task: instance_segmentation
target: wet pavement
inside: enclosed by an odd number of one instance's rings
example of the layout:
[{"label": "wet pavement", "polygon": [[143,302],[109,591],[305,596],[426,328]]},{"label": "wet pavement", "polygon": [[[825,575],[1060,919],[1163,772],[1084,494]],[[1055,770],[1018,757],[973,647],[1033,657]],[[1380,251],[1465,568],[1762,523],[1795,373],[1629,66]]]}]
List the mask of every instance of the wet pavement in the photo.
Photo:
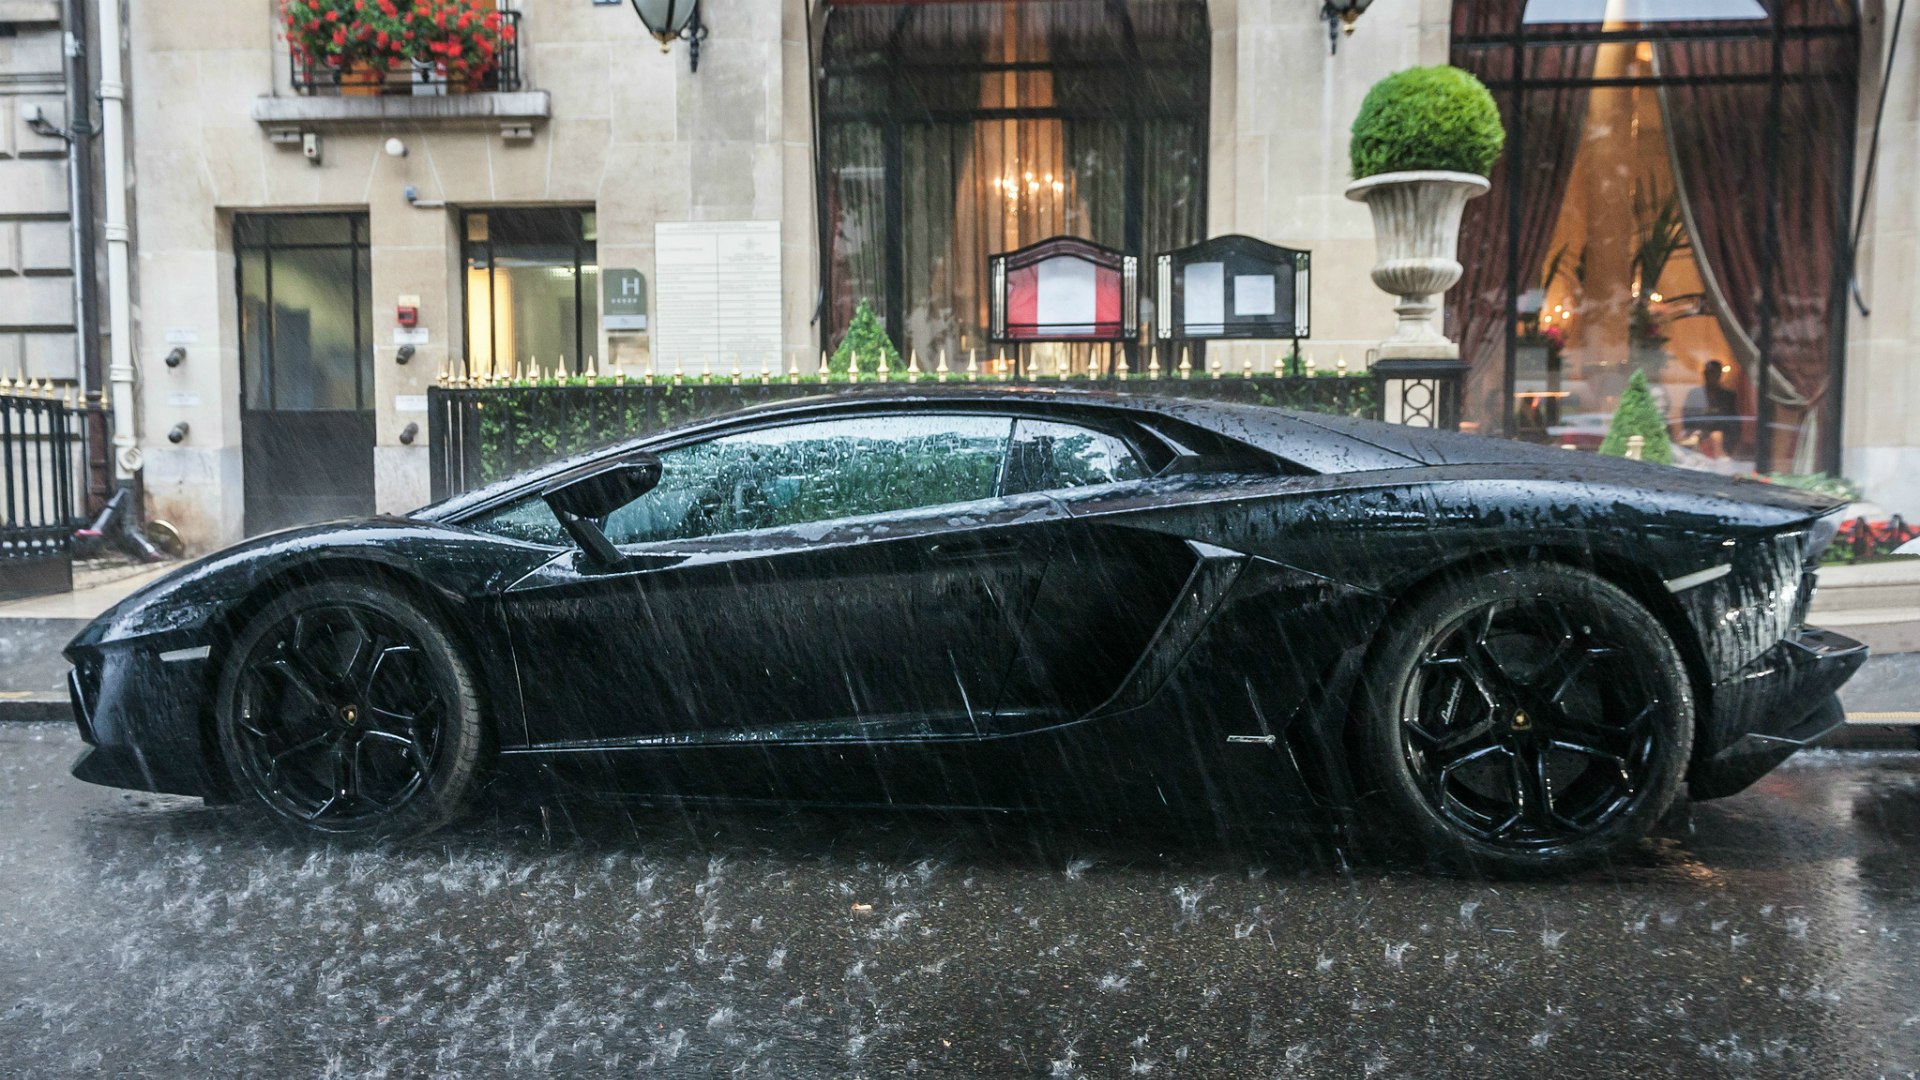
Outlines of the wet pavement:
[{"label": "wet pavement", "polygon": [[65,775],[79,742],[65,725],[0,724],[0,1075],[405,1076],[591,1075],[906,1076],[1914,1076],[1920,1057],[1920,754],[1809,754],[1738,798],[1695,807],[1691,823],[1645,845],[1629,863],[1564,881],[1522,884],[1451,880],[1353,858],[1309,834],[1254,844],[1054,822],[848,813],[678,812],[584,805],[507,805],[420,844],[372,849],[302,842],[255,823],[249,810],[91,788]]}]

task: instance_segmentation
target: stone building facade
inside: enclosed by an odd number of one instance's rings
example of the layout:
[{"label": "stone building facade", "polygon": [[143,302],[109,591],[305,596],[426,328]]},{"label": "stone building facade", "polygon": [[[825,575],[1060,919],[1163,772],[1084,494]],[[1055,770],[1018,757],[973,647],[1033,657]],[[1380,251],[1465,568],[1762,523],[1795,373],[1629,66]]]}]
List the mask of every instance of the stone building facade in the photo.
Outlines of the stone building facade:
[{"label": "stone building facade", "polygon": [[[754,222],[778,243],[777,346],[730,357],[810,371],[857,299],[874,299],[906,348],[978,349],[974,255],[1058,230],[1143,248],[1237,232],[1314,253],[1314,322],[1308,357],[1363,368],[1368,348],[1393,330],[1392,300],[1371,286],[1372,232],[1365,208],[1345,199],[1347,130],[1369,85],[1392,70],[1454,60],[1483,27],[1451,0],[1377,0],[1333,50],[1319,4],[1293,0],[1135,0],[1123,5],[902,3],[880,0],[702,0],[698,70],[681,42],[664,56],[625,3],[525,0],[518,7],[517,78],[494,89],[429,88],[375,96],[301,91],[272,0],[143,0],[129,8],[141,434],[148,508],[205,550],[284,519],[274,493],[312,490],[393,512],[427,501],[429,478],[422,394],[444,373],[563,363],[575,370],[715,362],[704,352],[670,357],[685,254],[659,251],[663,224]],[[1888,508],[1920,511],[1920,401],[1916,192],[1903,179],[1920,145],[1920,62],[1910,41],[1895,62],[1857,274],[1872,315],[1833,304],[1837,428],[1810,424],[1780,389],[1773,471],[1792,471],[1786,445],[1804,446],[1799,462],[1846,470]],[[63,205],[57,151],[0,124],[0,246],[0,375],[28,329],[14,312],[65,307],[63,246],[42,235]],[[1609,337],[1574,327],[1560,384],[1527,390],[1537,309],[1503,319],[1482,363],[1521,371],[1476,425],[1493,432],[1529,422],[1514,403],[1560,392],[1567,404],[1535,437],[1577,445],[1582,417],[1605,416],[1607,359],[1579,359]],[[1808,34],[1851,51],[1846,146],[1857,192],[1888,49],[1882,0],[1865,0],[1856,19]],[[1665,340],[1676,433],[1699,421],[1687,389],[1726,341],[1697,320],[1738,318],[1703,301]],[[1205,88],[1186,114],[1176,89],[1138,91],[1132,113],[1103,113],[1109,92],[1079,74],[1101,68],[1124,89],[1130,60],[1100,52],[1119,42]],[[647,329],[607,321],[599,282],[615,270],[638,270],[652,301]],[[1756,402],[1698,448],[1705,458],[1752,467]],[[1006,190],[1036,164],[1059,172],[1061,203],[1023,219]],[[1581,79],[1605,79],[1615,43],[1623,64],[1648,63],[1633,42],[1604,37]],[[291,414],[323,407],[359,417],[316,434]],[[1151,170],[1177,139],[1195,140],[1193,168]],[[1277,345],[1225,349],[1225,363],[1271,365]],[[1518,285],[1492,300],[1455,293],[1450,304],[1528,305]],[[1545,290],[1546,309],[1576,301],[1563,278]],[[26,31],[0,41],[0,57],[28,55]],[[1124,35],[1098,21],[1114,9],[1129,13]],[[37,288],[61,294],[16,305],[11,297]],[[321,266],[340,268],[337,282],[309,281]],[[0,0],[0,17],[41,4]],[[10,182],[45,166],[56,179]],[[1520,28],[1528,5],[1506,2]]]},{"label": "stone building facade", "polygon": [[57,135],[38,131],[27,119],[36,107],[52,129],[66,126],[60,3],[55,0],[0,0],[0,378],[76,381],[79,377],[66,142]]}]

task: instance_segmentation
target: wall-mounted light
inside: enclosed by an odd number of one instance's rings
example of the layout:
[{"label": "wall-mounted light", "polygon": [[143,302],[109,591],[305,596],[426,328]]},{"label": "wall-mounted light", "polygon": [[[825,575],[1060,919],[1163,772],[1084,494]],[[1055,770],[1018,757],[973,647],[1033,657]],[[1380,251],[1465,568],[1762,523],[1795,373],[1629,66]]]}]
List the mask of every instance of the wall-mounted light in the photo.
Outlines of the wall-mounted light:
[{"label": "wall-mounted light", "polygon": [[1336,53],[1342,35],[1349,36],[1353,33],[1357,19],[1368,9],[1373,0],[1322,0],[1321,18],[1327,22],[1331,54]]},{"label": "wall-mounted light", "polygon": [[686,40],[689,44],[691,70],[697,71],[700,43],[707,35],[707,30],[700,20],[699,0],[631,0],[633,7],[646,28],[660,43],[664,54],[675,40]]}]

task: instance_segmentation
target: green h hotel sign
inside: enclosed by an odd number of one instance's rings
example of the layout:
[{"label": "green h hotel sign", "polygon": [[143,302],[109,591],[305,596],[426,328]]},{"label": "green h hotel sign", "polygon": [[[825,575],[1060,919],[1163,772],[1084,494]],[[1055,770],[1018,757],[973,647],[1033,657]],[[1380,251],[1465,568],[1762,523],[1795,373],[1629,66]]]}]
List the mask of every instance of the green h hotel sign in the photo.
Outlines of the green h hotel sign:
[{"label": "green h hotel sign", "polygon": [[648,328],[647,289],[644,275],[637,269],[608,269],[602,271],[602,322],[606,329],[617,331],[643,331]]}]

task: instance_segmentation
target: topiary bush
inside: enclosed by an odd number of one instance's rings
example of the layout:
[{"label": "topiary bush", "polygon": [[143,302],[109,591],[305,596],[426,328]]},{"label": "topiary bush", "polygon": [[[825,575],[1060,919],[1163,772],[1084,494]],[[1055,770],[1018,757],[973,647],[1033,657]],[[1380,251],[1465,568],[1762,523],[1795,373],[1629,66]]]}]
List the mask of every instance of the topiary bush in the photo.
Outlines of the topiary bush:
[{"label": "topiary bush", "polygon": [[1350,157],[1354,180],[1389,172],[1420,170],[1447,170],[1486,176],[1504,145],[1505,134],[1495,101],[1482,83],[1469,72],[1447,65],[1406,69],[1383,78],[1370,89],[1351,128]]},{"label": "topiary bush", "polygon": [[1635,370],[1628,382],[1598,453],[1623,458],[1627,452],[1629,438],[1634,435],[1643,435],[1644,443],[1641,460],[1662,464],[1671,464],[1673,460],[1668,423],[1653,401],[1645,371]]},{"label": "topiary bush", "polygon": [[866,300],[861,298],[844,335],[829,360],[829,370],[838,375],[846,374],[855,355],[859,357],[860,371],[864,377],[878,374],[880,358],[884,356],[891,374],[905,373],[907,364]]}]

